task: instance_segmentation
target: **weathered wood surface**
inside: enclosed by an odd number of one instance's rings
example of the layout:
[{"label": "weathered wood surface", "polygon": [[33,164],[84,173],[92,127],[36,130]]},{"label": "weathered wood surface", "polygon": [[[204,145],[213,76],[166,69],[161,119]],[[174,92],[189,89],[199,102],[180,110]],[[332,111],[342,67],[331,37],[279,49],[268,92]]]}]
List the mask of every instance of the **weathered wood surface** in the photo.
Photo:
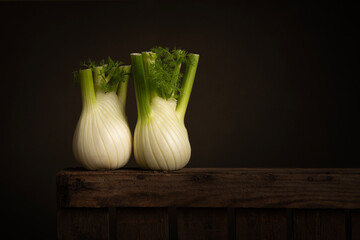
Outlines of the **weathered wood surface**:
[{"label": "weathered wood surface", "polygon": [[236,238],[239,240],[245,239],[250,240],[256,240],[260,239],[265,240],[287,240],[287,214],[286,209],[236,209]]},{"label": "weathered wood surface", "polygon": [[58,207],[166,207],[170,206],[183,207],[229,207],[252,208],[335,208],[360,209],[360,169],[256,169],[186,168],[178,171],[168,172],[146,171],[135,169],[122,169],[114,171],[89,171],[78,169],[63,170],[57,174],[57,195]]},{"label": "weathered wood surface", "polygon": [[57,218],[58,240],[78,240],[82,239],[93,240],[109,240],[109,214],[107,208],[58,208]]},{"label": "weathered wood surface", "polygon": [[293,212],[294,236],[294,240],[346,240],[347,233],[346,232],[346,215],[345,210],[325,209],[316,210],[314,209],[295,209]]},{"label": "weathered wood surface", "polygon": [[169,230],[168,213],[167,208],[118,208],[117,211],[116,229],[117,235],[117,239],[136,240],[148,240],[169,239]]},{"label": "weathered wood surface", "polygon": [[178,234],[178,240],[209,240],[228,239],[228,229],[227,208],[180,208],[177,210],[177,214],[178,228],[177,226]]}]

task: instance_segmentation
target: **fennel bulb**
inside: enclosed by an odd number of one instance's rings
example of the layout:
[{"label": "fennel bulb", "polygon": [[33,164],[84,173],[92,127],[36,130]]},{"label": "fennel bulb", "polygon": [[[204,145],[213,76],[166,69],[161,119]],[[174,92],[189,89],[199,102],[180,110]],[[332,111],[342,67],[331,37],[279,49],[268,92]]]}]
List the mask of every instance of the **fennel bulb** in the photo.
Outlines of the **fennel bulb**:
[{"label": "fennel bulb", "polygon": [[81,88],[83,105],[81,115],[77,125],[73,139],[73,150],[76,160],[85,168],[89,170],[107,170],[120,168],[126,164],[130,158],[132,146],[132,138],[125,114],[125,109],[128,75],[130,72],[130,66],[120,66],[114,62],[109,57],[109,64],[98,67],[92,65],[91,68],[79,71],[79,76]]},{"label": "fennel bulb", "polygon": [[[191,156],[191,148],[187,130],[184,123],[185,114],[196,73],[199,55],[195,54],[188,54],[184,51],[175,49],[172,53],[167,49],[157,47],[150,52],[136,53],[131,54],[131,60],[138,110],[138,119],[135,130],[134,137],[134,154],[135,160],[140,167],[145,169],[160,170],[175,170],[183,168],[189,161]],[[186,68],[181,88],[179,82],[182,76],[180,72],[181,64],[186,62]]]}]

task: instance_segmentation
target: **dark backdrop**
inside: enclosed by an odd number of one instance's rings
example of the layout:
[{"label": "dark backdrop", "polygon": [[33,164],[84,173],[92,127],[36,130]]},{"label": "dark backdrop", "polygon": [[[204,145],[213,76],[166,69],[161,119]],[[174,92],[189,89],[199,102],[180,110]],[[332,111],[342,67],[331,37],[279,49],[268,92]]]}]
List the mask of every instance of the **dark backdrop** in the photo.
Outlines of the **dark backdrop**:
[{"label": "dark backdrop", "polygon": [[[192,146],[192,157],[187,167],[360,167],[358,114],[359,106],[359,82],[354,33],[358,30],[355,7],[338,2],[314,3],[310,1],[269,1],[238,5],[222,2],[182,2],[172,3],[124,1],[120,2],[46,2],[0,3],[1,37],[1,154],[2,168],[0,178],[1,215],[4,221],[0,228],[2,232],[11,232],[15,239],[34,236],[38,239],[56,239],[56,227],[55,174],[63,168],[77,166],[73,157],[71,144],[74,130],[81,111],[80,87],[72,81],[72,72],[78,68],[81,61],[90,57],[96,61],[108,56],[129,63],[129,53],[143,51],[157,45],[182,48],[201,55],[197,74],[185,121]],[[136,106],[133,83],[129,82],[127,111],[130,127],[133,132],[136,121]],[[137,166],[132,158],[128,166]]]}]

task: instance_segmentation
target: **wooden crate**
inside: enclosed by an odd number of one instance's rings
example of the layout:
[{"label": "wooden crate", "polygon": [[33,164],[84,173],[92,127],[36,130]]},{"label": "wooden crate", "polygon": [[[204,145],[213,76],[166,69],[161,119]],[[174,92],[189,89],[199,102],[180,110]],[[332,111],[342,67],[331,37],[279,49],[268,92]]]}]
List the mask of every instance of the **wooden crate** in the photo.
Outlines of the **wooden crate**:
[{"label": "wooden crate", "polygon": [[288,239],[292,240],[311,239],[337,240],[360,239],[360,169],[297,169],[191,168],[186,168],[178,171],[170,172],[144,171],[137,169],[124,169],[113,171],[87,171],[80,169],[66,169],[57,174],[58,239],[148,239],[221,239]]}]

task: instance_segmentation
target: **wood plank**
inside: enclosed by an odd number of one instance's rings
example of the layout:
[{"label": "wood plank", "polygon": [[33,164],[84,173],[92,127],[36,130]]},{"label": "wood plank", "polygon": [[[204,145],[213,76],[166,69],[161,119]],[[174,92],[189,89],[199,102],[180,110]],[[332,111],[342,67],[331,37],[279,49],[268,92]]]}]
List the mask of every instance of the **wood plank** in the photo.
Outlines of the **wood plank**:
[{"label": "wood plank", "polygon": [[129,240],[150,240],[165,239],[169,239],[168,208],[117,208],[117,219],[116,223],[117,227],[117,239],[120,240],[124,239]]},{"label": "wood plank", "polygon": [[322,210],[324,209],[320,210],[321,226],[321,239],[332,240],[346,240],[346,222],[345,211],[343,210]]},{"label": "wood plank", "polygon": [[178,171],[167,172],[147,171],[136,169],[122,169],[114,171],[87,171],[79,169],[65,170],[57,174],[58,206],[63,207],[166,207],[170,206],[189,207],[228,207],[251,208],[337,208],[360,209],[360,169],[229,169],[203,169],[185,168]]},{"label": "wood plank", "polygon": [[268,240],[287,240],[287,214],[286,209],[236,209],[236,236],[238,240],[246,239],[249,240],[255,240],[259,239]]},{"label": "wood plank", "polygon": [[109,217],[107,208],[62,208],[58,209],[57,218],[57,222],[58,240],[81,240],[85,239],[90,240],[109,240]]},{"label": "wood plank", "polygon": [[298,209],[294,209],[293,214],[293,222],[294,240],[298,240],[305,239],[311,240],[320,239],[320,212],[317,210],[313,210],[305,209],[307,210]]},{"label": "wood plank", "polygon": [[360,240],[360,210],[352,210],[350,214],[351,216],[351,239],[354,240]]},{"label": "wood plank", "polygon": [[323,209],[319,210],[311,209],[295,209],[293,213],[293,222],[294,240],[346,240],[346,215],[345,210],[333,210]]},{"label": "wood plank", "polygon": [[227,208],[178,208],[177,212],[178,218],[178,240],[209,240],[228,239],[228,229]]}]

